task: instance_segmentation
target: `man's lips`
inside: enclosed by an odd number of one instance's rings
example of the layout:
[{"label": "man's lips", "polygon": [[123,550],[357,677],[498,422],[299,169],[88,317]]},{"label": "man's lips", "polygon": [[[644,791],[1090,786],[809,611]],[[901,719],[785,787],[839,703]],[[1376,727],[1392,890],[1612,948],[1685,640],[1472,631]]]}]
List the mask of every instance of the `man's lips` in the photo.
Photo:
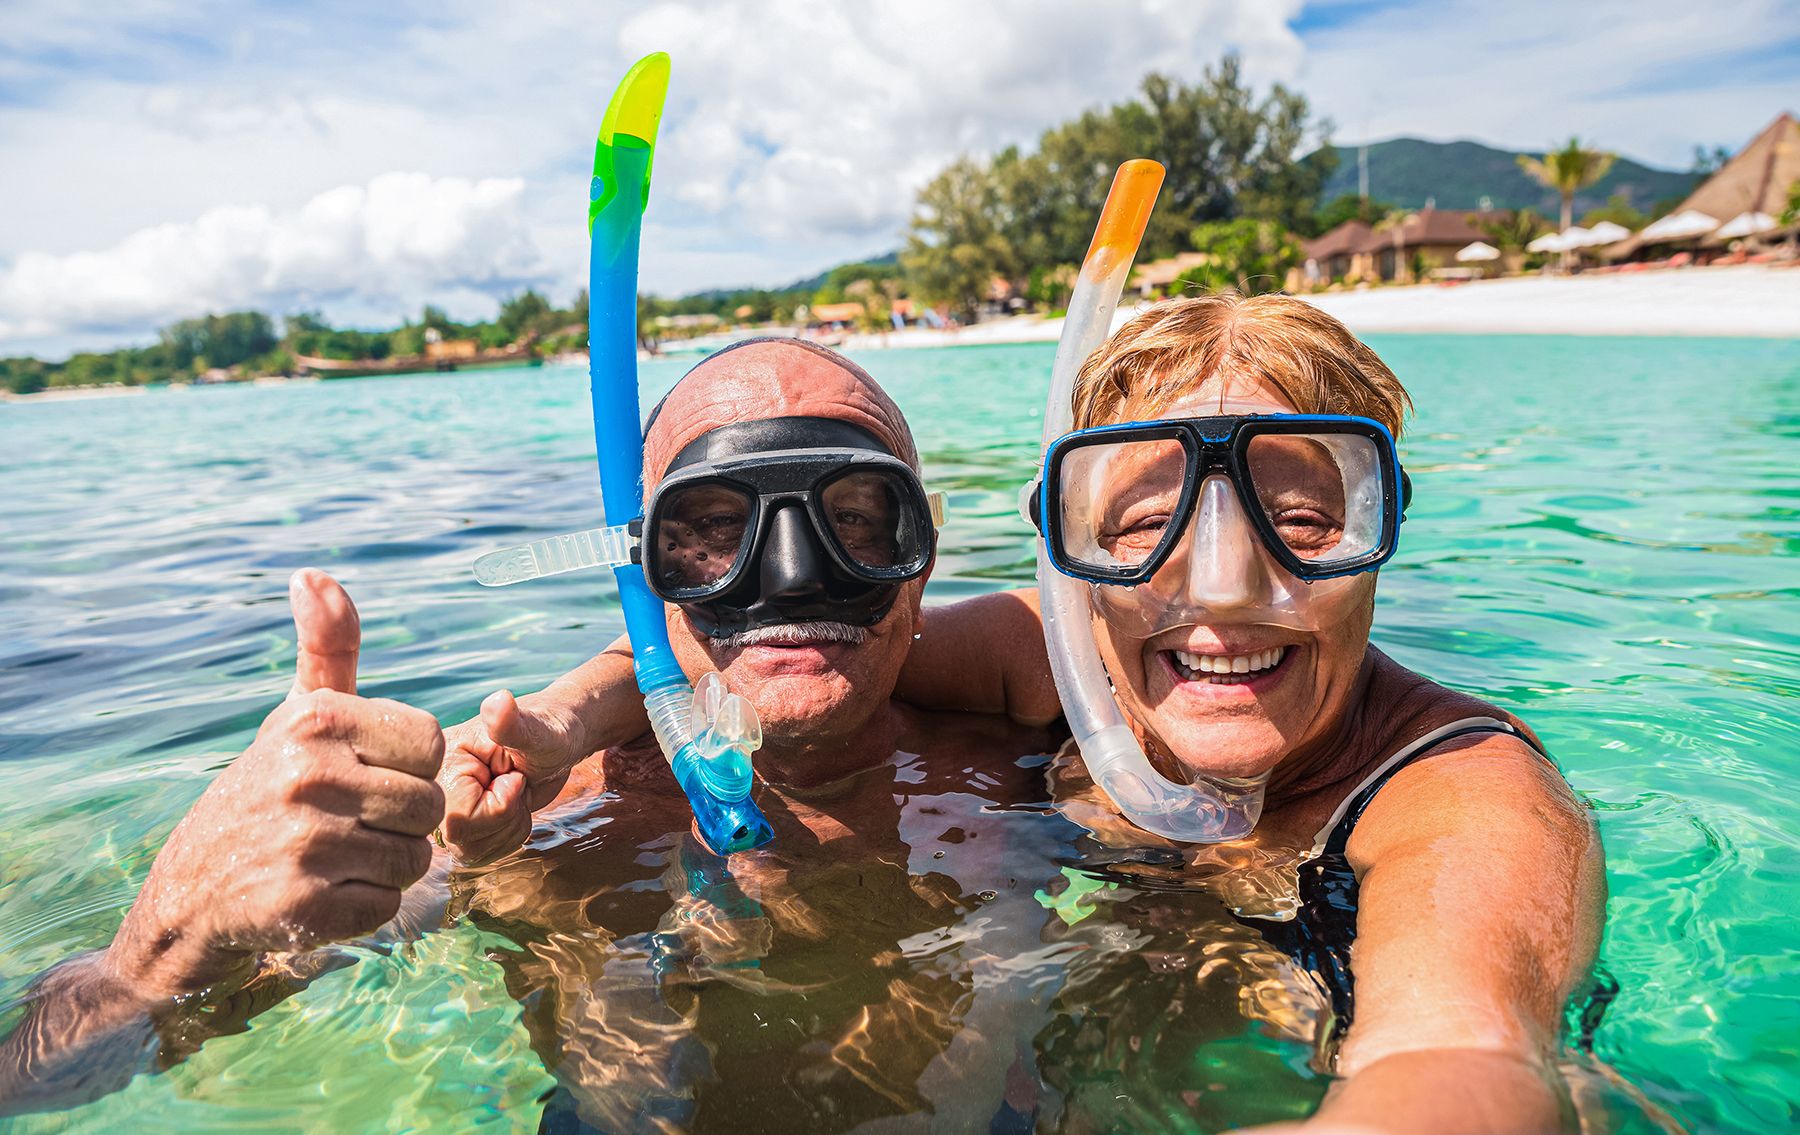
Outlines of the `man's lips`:
[{"label": "man's lips", "polygon": [[847,643],[796,634],[766,640],[736,648],[730,660],[747,667],[772,672],[819,672],[839,669],[853,647]]}]

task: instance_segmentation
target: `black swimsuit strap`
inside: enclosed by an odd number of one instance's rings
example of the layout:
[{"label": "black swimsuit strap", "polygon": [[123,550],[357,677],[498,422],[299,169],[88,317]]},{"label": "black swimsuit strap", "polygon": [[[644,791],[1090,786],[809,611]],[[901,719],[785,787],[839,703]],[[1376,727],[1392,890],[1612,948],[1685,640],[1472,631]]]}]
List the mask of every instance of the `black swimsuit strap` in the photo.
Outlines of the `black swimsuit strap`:
[{"label": "black swimsuit strap", "polygon": [[1333,826],[1318,854],[1342,855],[1346,851],[1348,839],[1360,817],[1382,788],[1399,772],[1426,757],[1447,742],[1467,736],[1498,733],[1519,739],[1547,761],[1549,757],[1530,737],[1508,723],[1496,720],[1484,720],[1467,724],[1438,736],[1415,742],[1414,750],[1396,760],[1352,796],[1340,817]]}]

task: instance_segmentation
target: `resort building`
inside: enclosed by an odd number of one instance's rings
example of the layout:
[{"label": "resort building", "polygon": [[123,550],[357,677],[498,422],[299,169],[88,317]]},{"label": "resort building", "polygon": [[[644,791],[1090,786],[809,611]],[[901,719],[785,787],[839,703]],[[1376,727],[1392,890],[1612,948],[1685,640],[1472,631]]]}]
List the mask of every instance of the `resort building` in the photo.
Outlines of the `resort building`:
[{"label": "resort building", "polygon": [[1351,277],[1402,283],[1416,283],[1436,269],[1455,266],[1455,253],[1486,235],[1479,222],[1499,218],[1499,213],[1468,210],[1439,210],[1429,206],[1394,223],[1377,227],[1366,236],[1352,257]]},{"label": "resort building", "polygon": [[1354,257],[1370,237],[1373,231],[1370,225],[1360,220],[1353,219],[1342,223],[1318,238],[1304,244],[1305,261],[1302,270],[1307,283],[1325,283],[1350,277]]},{"label": "resort building", "polygon": [[858,320],[864,316],[866,306],[857,300],[837,303],[815,304],[810,307],[806,320],[806,327],[816,330],[854,330]]},{"label": "resort building", "polygon": [[425,359],[433,363],[466,361],[476,359],[480,353],[479,341],[473,339],[442,339],[433,327],[427,332],[423,355]]},{"label": "resort building", "polygon": [[1373,226],[1359,220],[1346,221],[1304,246],[1306,261],[1290,280],[1290,290],[1331,282],[1357,283],[1365,281],[1418,282],[1419,276],[1456,265],[1456,252],[1485,237],[1479,223],[1502,215],[1494,211],[1442,210],[1429,206],[1402,218]]},{"label": "resort building", "polygon": [[1129,278],[1128,288],[1135,289],[1140,297],[1147,299],[1164,293],[1184,273],[1208,261],[1211,255],[1203,252],[1189,251],[1179,253],[1174,256],[1137,266]]}]

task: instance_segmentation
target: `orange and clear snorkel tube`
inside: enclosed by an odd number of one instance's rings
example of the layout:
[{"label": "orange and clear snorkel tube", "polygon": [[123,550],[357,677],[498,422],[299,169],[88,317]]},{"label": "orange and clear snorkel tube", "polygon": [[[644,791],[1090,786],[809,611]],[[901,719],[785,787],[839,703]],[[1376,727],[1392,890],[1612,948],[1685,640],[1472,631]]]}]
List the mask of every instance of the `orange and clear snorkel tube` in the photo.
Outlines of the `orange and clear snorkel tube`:
[{"label": "orange and clear snorkel tube", "polygon": [[[1045,538],[1040,535],[1037,574],[1049,658],[1065,714],[1090,774],[1119,810],[1139,828],[1175,841],[1210,844],[1245,837],[1260,818],[1266,775],[1240,781],[1199,777],[1192,783],[1174,783],[1157,772],[1119,710],[1093,634],[1089,584],[1061,573],[1053,565]],[[1118,169],[1073,293],[1053,365],[1051,387],[1044,418],[1043,449],[1073,429],[1073,395],[1081,366],[1109,337],[1112,320],[1164,177],[1163,166],[1147,159],[1133,159]],[[1047,493],[1038,492],[1038,532],[1049,533]]]}]

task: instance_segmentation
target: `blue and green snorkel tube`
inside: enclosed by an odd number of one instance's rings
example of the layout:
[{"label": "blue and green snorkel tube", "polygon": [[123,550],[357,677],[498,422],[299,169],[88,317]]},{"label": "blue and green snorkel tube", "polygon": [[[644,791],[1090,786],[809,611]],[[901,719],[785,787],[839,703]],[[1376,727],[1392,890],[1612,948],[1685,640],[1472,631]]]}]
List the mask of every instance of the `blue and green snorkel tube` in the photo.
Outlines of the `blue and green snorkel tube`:
[{"label": "blue and green snorkel tube", "polygon": [[[670,56],[657,52],[637,62],[625,75],[606,110],[597,140],[590,192],[589,352],[592,410],[604,508],[609,531],[641,523],[643,503],[643,446],[637,375],[637,274],[642,216],[647,202],[655,143],[669,81]],[[760,726],[752,706],[740,696],[726,692],[718,674],[707,674],[696,693],[677,663],[668,638],[663,602],[648,589],[634,548],[613,567],[633,651],[635,675],[655,735],[691,805],[698,833],[720,855],[757,846],[773,837],[768,822],[749,796],[753,781],[750,756],[761,744]]]}]

